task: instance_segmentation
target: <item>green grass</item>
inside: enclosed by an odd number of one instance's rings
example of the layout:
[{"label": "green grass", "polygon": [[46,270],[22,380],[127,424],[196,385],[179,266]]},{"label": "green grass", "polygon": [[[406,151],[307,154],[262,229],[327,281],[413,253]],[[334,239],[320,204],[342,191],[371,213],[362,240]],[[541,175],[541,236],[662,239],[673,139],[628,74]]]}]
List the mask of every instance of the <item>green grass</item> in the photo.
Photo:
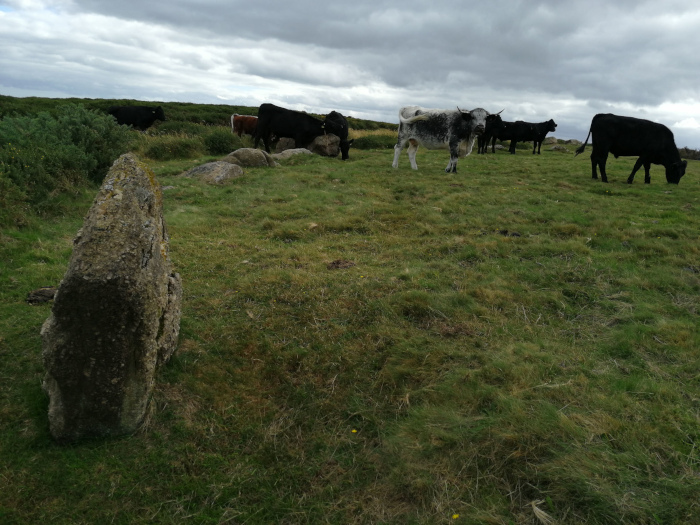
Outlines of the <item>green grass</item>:
[{"label": "green grass", "polygon": [[397,523],[539,524],[532,505],[564,524],[692,524],[700,513],[700,455],[698,451],[700,396],[698,314],[700,310],[700,165],[692,160],[680,186],[666,185],[662,167],[652,167],[652,185],[624,183],[635,159],[609,159],[609,185],[591,180],[589,158],[557,153],[473,156],[459,160],[458,174],[444,174],[448,153],[418,150],[418,171],[410,170],[405,151],[398,170],[391,169],[392,150],[351,150],[350,161],[300,156],[278,168],[255,168],[225,186],[210,186],[175,175],[206,158],[152,164],[165,189],[165,211],[173,258],[185,288],[180,348],[159,376],[151,425],[134,437],[59,447],[49,437],[39,331],[51,307],[24,304],[27,291],[59,282],[91,195],[76,196],[73,215],[1,233],[0,264],[0,520],[4,523]]}]

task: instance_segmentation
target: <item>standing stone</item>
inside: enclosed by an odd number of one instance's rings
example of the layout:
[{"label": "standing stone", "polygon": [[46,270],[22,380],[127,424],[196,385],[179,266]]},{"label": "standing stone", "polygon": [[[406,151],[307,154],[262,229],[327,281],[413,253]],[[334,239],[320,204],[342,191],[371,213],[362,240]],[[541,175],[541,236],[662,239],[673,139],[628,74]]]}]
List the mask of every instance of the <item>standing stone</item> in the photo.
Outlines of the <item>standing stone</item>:
[{"label": "standing stone", "polygon": [[111,168],[76,237],[68,269],[57,291],[51,314],[42,327],[43,356],[46,373],[43,386],[49,397],[49,419],[51,435],[58,441],[69,442],[88,437],[113,436],[134,433],[147,418],[157,368],[169,360],[177,345],[181,311],[182,288],[180,276],[174,272],[169,256],[168,238],[163,218],[161,189],[152,172],[141,165],[133,155],[127,154],[119,158]]}]

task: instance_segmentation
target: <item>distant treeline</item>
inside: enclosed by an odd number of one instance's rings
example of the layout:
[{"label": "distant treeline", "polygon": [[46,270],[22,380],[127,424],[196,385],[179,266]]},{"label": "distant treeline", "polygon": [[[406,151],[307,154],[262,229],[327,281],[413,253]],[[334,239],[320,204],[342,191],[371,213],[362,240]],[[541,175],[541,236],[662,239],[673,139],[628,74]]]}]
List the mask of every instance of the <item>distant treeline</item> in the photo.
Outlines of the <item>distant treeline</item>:
[{"label": "distant treeline", "polygon": [[[71,98],[62,99],[34,97],[20,98],[0,95],[0,118],[7,116],[33,116],[43,111],[55,114],[59,106],[67,104],[80,104],[87,109],[106,112],[110,106],[119,105],[140,105],[163,106],[167,120],[215,126],[230,126],[230,118],[233,113],[245,115],[257,115],[258,107],[254,107],[220,104],[203,104],[174,102],[142,101],[126,99],[105,99]],[[387,123],[355,118],[350,115],[345,115],[348,119],[350,127],[357,130],[396,129],[396,124]],[[322,118],[324,115],[314,115]]]},{"label": "distant treeline", "polygon": [[679,149],[679,151],[681,158],[691,160],[700,160],[700,150],[696,150],[685,147]]}]

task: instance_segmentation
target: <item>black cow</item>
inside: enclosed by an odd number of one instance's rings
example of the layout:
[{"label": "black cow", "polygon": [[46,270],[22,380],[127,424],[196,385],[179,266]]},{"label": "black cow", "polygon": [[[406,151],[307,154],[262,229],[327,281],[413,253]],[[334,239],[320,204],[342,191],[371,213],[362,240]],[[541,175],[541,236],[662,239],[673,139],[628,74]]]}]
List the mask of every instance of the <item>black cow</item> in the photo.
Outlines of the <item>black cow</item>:
[{"label": "black cow", "polygon": [[[340,113],[336,111],[332,111],[325,117],[325,129],[338,136],[341,140],[340,145],[342,160],[346,160],[348,157],[349,148],[355,140],[353,139],[348,141],[349,125],[346,118]],[[331,131],[332,129],[336,131]]]},{"label": "black cow", "polygon": [[166,119],[164,112],[161,106],[154,107],[148,106],[112,106],[108,108],[108,113],[116,118],[119,125],[129,125],[137,129],[145,131],[148,128],[157,120],[165,121]]},{"label": "black cow", "polygon": [[515,154],[515,145],[519,142],[533,141],[533,154],[540,154],[541,145],[548,132],[555,132],[557,124],[551,119],[549,121],[538,123],[532,123],[521,121],[514,122],[507,130],[508,137],[501,137],[501,140],[511,139],[509,150],[510,154]]},{"label": "black cow", "polygon": [[478,154],[485,154],[488,148],[489,142],[491,142],[492,152],[495,153],[495,143],[501,131],[507,123],[502,120],[500,113],[489,115],[486,120],[485,130],[483,134],[477,137],[478,147]]},{"label": "black cow", "polygon": [[[491,138],[492,153],[495,153],[495,144],[497,140],[502,141],[512,140],[515,136],[516,124],[515,122],[502,121],[502,119],[498,124],[498,128],[493,130]],[[484,154],[488,147],[488,142],[484,144]]]},{"label": "black cow", "polygon": [[584,144],[576,150],[575,156],[583,152],[592,133],[593,135],[593,150],[591,154],[592,178],[598,179],[596,166],[600,167],[602,182],[608,183],[605,169],[608,153],[612,153],[617,158],[621,156],[639,156],[627,181],[630,185],[642,164],[645,169],[645,183],[650,183],[650,163],[664,165],[666,172],[667,183],[678,184],[687,167],[687,161],[681,161],[680,155],[675,143],[673,133],[664,125],[647,120],[610,114],[598,114],[593,117],[588,135]]},{"label": "black cow", "polygon": [[334,111],[327,115],[324,122],[308,114],[276,106],[265,102],[259,107],[257,128],[254,137],[254,145],[257,149],[260,140],[262,138],[266,152],[270,152],[269,144],[271,135],[281,138],[285,137],[294,139],[296,148],[305,147],[317,137],[326,133],[334,134],[340,138],[340,148],[343,161],[349,158],[348,152],[352,141],[347,140],[349,128],[347,121],[340,113]]}]

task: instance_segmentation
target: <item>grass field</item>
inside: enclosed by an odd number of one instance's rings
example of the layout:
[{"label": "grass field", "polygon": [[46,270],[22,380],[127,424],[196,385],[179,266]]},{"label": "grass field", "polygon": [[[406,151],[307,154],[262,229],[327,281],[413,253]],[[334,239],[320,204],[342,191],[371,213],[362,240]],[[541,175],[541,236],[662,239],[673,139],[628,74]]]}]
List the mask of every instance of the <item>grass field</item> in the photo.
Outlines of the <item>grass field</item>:
[{"label": "grass field", "polygon": [[588,153],[580,157],[543,148],[543,155],[497,153],[460,159],[457,174],[444,174],[448,153],[418,150],[418,171],[410,170],[405,151],[398,170],[391,169],[393,150],[350,150],[350,161],[301,155],[276,168],[251,169],[227,186],[210,186],[175,175],[204,159],[151,163],[165,189],[165,210],[173,260],[185,287],[179,351],[159,376],[153,419],[138,436],[60,447],[49,436],[39,331],[51,308],[24,303],[28,291],[61,281],[73,240],[95,192],[75,196],[74,211],[52,221],[1,232],[0,270],[0,523],[242,523],[689,524],[700,522],[700,339],[698,328],[700,305],[700,163],[691,160],[680,186],[666,185],[662,167],[652,166],[652,184],[624,183],[635,159],[609,159],[607,184],[591,180]]}]

